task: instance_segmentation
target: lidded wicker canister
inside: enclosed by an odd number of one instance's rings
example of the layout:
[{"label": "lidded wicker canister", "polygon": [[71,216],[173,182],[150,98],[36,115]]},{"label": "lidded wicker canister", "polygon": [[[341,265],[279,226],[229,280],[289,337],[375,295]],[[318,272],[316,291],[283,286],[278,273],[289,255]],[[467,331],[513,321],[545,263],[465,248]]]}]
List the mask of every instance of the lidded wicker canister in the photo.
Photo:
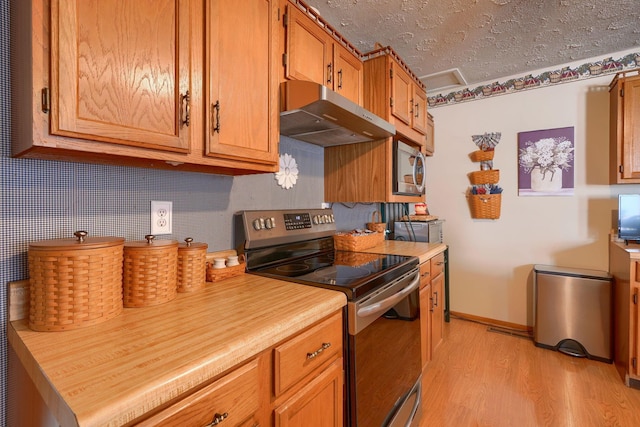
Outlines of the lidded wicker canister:
[{"label": "lidded wicker canister", "polygon": [[30,292],[29,327],[36,331],[66,331],[100,323],[118,316],[123,311],[122,286],[122,268],[124,237],[87,237],[87,231],[77,231],[74,238],[45,240],[30,243],[28,253]]},{"label": "lidded wicker canister", "polygon": [[174,240],[155,240],[155,235],[146,235],[144,241],[134,241],[126,242],[124,246],[123,279],[123,297],[124,307],[143,307],[161,304],[173,300],[177,295],[177,274],[178,242]]},{"label": "lidded wicker canister", "polygon": [[207,243],[193,242],[193,238],[187,237],[184,242],[178,245],[178,273],[177,292],[192,292],[204,288],[206,283],[206,252],[208,247]]}]

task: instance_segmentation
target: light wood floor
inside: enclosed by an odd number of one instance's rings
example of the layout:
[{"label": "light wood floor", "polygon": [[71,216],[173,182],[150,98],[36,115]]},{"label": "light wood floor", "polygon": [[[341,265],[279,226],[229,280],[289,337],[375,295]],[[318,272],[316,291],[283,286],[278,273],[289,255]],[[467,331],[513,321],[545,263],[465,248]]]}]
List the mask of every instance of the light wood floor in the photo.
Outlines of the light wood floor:
[{"label": "light wood floor", "polygon": [[469,426],[512,427],[544,426],[563,427],[640,426],[640,390],[625,387],[613,364],[573,357],[554,351],[536,347],[531,339],[489,331],[486,325],[453,318],[445,326],[445,342],[438,348],[434,357],[423,373],[423,410],[421,427],[465,427]]}]

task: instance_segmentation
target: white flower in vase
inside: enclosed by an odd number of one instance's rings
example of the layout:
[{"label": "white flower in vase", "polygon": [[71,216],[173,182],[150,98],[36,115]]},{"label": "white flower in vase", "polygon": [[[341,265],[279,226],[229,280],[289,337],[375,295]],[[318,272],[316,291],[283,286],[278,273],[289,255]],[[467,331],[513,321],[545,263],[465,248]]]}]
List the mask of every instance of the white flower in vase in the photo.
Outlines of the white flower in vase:
[{"label": "white flower in vase", "polygon": [[526,172],[531,174],[531,188],[535,191],[559,191],[562,187],[562,171],[570,169],[574,149],[571,142],[564,137],[556,138],[544,138],[534,142],[527,142],[525,148],[520,150],[519,162]]}]

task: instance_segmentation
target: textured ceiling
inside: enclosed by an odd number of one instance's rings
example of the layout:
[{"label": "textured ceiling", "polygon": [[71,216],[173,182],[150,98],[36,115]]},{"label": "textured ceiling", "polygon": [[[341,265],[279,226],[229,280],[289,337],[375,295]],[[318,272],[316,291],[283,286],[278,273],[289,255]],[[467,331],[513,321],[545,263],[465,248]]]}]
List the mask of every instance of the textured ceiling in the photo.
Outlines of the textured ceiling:
[{"label": "textured ceiling", "polygon": [[[307,4],[317,9],[322,17],[362,52],[373,50],[376,42],[384,46],[390,45],[419,77],[457,68],[468,85],[495,80],[505,77],[604,55],[640,46],[640,0],[306,0]],[[428,91],[438,90],[432,84]],[[444,79],[440,86],[448,85]]]}]

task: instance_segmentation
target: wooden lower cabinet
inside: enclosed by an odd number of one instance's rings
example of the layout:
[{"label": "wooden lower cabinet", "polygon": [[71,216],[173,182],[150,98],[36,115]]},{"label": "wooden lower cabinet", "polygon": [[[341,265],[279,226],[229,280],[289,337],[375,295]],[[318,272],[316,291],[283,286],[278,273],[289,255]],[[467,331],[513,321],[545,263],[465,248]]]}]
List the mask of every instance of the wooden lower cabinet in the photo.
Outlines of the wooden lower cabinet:
[{"label": "wooden lower cabinet", "polygon": [[207,386],[138,424],[140,426],[194,426],[213,425],[250,427],[255,426],[298,427],[337,427],[343,425],[343,394],[344,381],[342,333],[342,313],[338,312],[299,333]]},{"label": "wooden lower cabinet", "polygon": [[437,276],[432,278],[431,283],[432,313],[431,320],[431,349],[432,355],[444,340],[444,273],[442,273]]},{"label": "wooden lower cabinet", "polygon": [[277,427],[320,427],[343,426],[343,393],[344,375],[342,353],[343,355],[343,322],[341,313],[337,313],[285,342],[274,349],[274,385],[274,422]]},{"label": "wooden lower cabinet", "polygon": [[334,427],[343,425],[343,386],[344,382],[343,361],[341,357],[314,378],[290,398],[276,408],[274,412],[275,427]]},{"label": "wooden lower cabinet", "polygon": [[251,426],[260,425],[260,418],[261,396],[261,391],[268,380],[268,371],[260,368],[260,364],[264,363],[265,355],[262,355],[211,384],[183,399],[170,407],[138,424],[138,426],[185,426],[190,425],[199,426],[220,424],[224,421],[222,425],[243,426]]},{"label": "wooden lower cabinet", "polygon": [[[421,282],[421,287],[419,295],[420,313],[421,341],[422,339],[421,348],[422,364],[423,370],[431,359],[432,352],[431,351],[431,285],[428,279],[424,285]],[[428,260],[425,264],[429,264]]]},{"label": "wooden lower cabinet", "polygon": [[624,243],[610,242],[609,255],[609,272],[614,276],[613,295],[613,325],[614,359],[615,366],[626,385],[640,389],[640,368],[638,359],[640,355],[640,310],[639,306],[640,292],[640,245],[636,244],[625,245]]},{"label": "wooden lower cabinet", "polygon": [[422,344],[422,363],[424,368],[432,358],[432,356],[444,339],[444,306],[445,308],[444,283],[445,276],[444,267],[444,251],[434,256],[420,265],[420,273],[421,277],[420,290],[420,309]]}]

